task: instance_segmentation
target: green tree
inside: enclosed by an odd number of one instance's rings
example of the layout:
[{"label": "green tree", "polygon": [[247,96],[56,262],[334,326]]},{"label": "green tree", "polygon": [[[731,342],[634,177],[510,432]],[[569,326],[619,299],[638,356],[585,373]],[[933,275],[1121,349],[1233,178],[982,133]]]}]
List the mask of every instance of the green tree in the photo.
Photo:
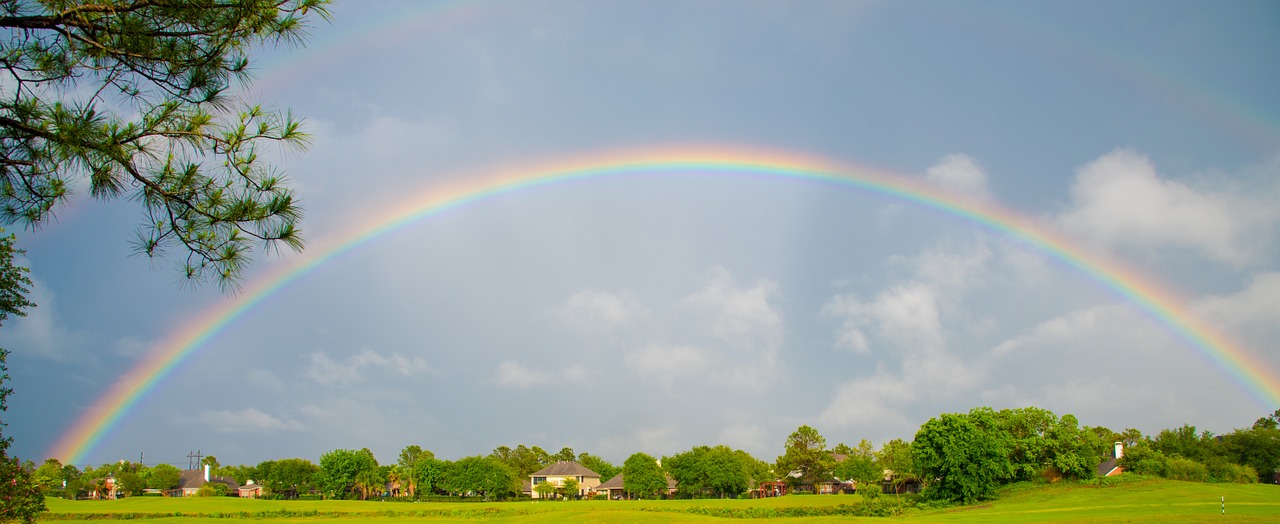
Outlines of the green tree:
[{"label": "green tree", "polygon": [[562,462],[574,461],[575,457],[575,454],[572,448],[568,447],[563,447],[560,451],[551,457],[553,462]]},{"label": "green tree", "polygon": [[487,500],[506,498],[515,492],[518,480],[514,472],[501,461],[492,457],[476,456],[464,458],[446,465],[441,487],[457,495],[479,494]]},{"label": "green tree", "polygon": [[557,487],[549,482],[544,480],[535,485],[533,489],[538,494],[540,499],[550,499],[557,491]]},{"label": "green tree", "polygon": [[612,478],[622,469],[601,458],[590,454],[586,452],[580,452],[577,458],[577,462],[587,468],[600,475],[601,479],[605,481]]},{"label": "green tree", "polygon": [[832,478],[835,462],[831,454],[826,448],[826,441],[816,429],[806,425],[802,425],[788,437],[785,446],[785,453],[777,459],[778,472],[785,474],[793,486],[802,485],[816,486],[818,483],[828,481]]},{"label": "green tree", "polygon": [[217,456],[209,455],[202,458],[200,462],[200,466],[208,466],[212,474],[218,474],[221,467],[220,463],[216,457]]},{"label": "green tree", "polygon": [[[0,522],[20,521],[27,523],[35,522],[37,516],[46,510],[44,497],[37,484],[33,468],[26,468],[17,457],[8,457],[7,452],[13,437],[3,436],[3,429],[7,424],[0,420]],[[25,309],[36,305],[25,298],[31,285],[27,268],[13,264],[14,256],[23,252],[13,248],[14,236],[0,236],[0,326],[10,315],[25,316]],[[0,414],[7,410],[7,400],[12,391],[6,384],[10,377],[7,368],[8,349],[0,348]],[[5,168],[0,165],[0,173],[4,173]]]},{"label": "green tree", "polygon": [[522,444],[513,449],[503,445],[495,449],[490,456],[500,460],[515,472],[518,477],[527,477],[532,473],[555,462],[552,456],[538,446],[528,447]]},{"label": "green tree", "polygon": [[367,500],[370,495],[376,495],[380,494],[386,481],[385,477],[381,473],[381,469],[377,467],[360,470],[355,476],[353,480],[353,488],[360,493],[360,500]]},{"label": "green tree", "polygon": [[910,443],[900,439],[892,439],[884,444],[878,453],[879,463],[883,473],[887,473],[893,491],[896,497],[902,485],[908,481],[916,479],[916,467]]},{"label": "green tree", "polygon": [[49,458],[36,469],[34,476],[37,487],[43,490],[61,489],[64,478],[64,472],[63,465],[56,458]]},{"label": "green tree", "polygon": [[835,477],[842,480],[853,480],[859,488],[859,493],[866,495],[867,491],[860,488],[864,486],[875,486],[875,492],[879,493],[879,485],[883,477],[882,469],[878,464],[877,455],[870,441],[863,439],[857,448],[849,448],[845,446],[846,456],[844,460],[836,464],[833,471]]},{"label": "green tree", "polygon": [[299,208],[277,170],[261,161],[260,148],[266,142],[302,148],[308,140],[292,115],[265,111],[231,96],[233,83],[249,80],[249,51],[264,44],[301,42],[311,13],[327,19],[326,0],[221,0],[215,3],[191,0],[7,0],[0,3],[0,26],[9,30],[0,43],[6,95],[0,102],[0,217],[34,226],[48,220],[56,206],[69,199],[76,179],[87,179],[90,194],[98,198],[128,198],[141,203],[144,214],[135,249],[152,257],[177,247],[183,276],[196,282],[211,278],[225,285],[238,280],[254,244],[303,246],[298,233]]},{"label": "green tree", "polygon": [[657,498],[666,491],[667,483],[664,471],[655,458],[644,453],[638,452],[633,454],[623,463],[623,476],[624,490],[644,499]]},{"label": "green tree", "polygon": [[146,488],[146,482],[141,475],[128,471],[115,475],[117,490],[129,496],[137,496],[142,494]]},{"label": "green tree", "polygon": [[565,479],[559,490],[566,499],[577,499],[579,495],[580,484],[576,478],[570,477]]},{"label": "green tree", "polygon": [[[1256,471],[1259,481],[1269,482],[1276,471],[1280,470],[1280,429],[1273,425],[1255,423],[1253,427],[1246,429],[1239,429],[1224,436],[1222,444],[1226,454],[1235,463],[1251,467]],[[1268,418],[1259,420],[1273,420]]]},{"label": "green tree", "polygon": [[1280,429],[1280,409],[1278,409],[1271,414],[1267,416],[1259,418],[1253,425],[1253,429]]},{"label": "green tree", "polygon": [[721,445],[716,447],[698,446],[686,452],[663,458],[663,470],[677,481],[678,489],[681,495],[693,497],[714,496],[722,497],[735,496],[748,488],[753,468],[749,454],[739,453],[726,446]]},{"label": "green tree", "polygon": [[322,471],[317,465],[305,459],[295,458],[290,458],[260,463],[257,468],[262,479],[256,479],[272,493],[277,494],[293,493],[310,490],[321,484],[320,480],[323,476]]},{"label": "green tree", "polygon": [[984,416],[993,417],[997,424],[991,436],[1005,441],[1009,451],[1009,460],[1014,480],[1031,480],[1041,475],[1051,460],[1050,455],[1049,443],[1046,436],[1052,426],[1058,422],[1058,418],[1051,411],[1035,407],[1026,407],[992,412],[987,408],[978,408],[986,411]]},{"label": "green tree", "polygon": [[441,489],[443,485],[443,477],[445,473],[445,463],[433,457],[422,457],[415,461],[414,465],[410,473],[413,479],[413,483],[418,493],[434,493]]},{"label": "green tree", "polygon": [[1007,451],[1002,442],[991,433],[995,424],[986,413],[944,414],[925,423],[917,433],[911,447],[915,463],[922,476],[931,481],[924,492],[931,498],[967,504],[995,497],[995,489],[1012,474]]},{"label": "green tree", "polygon": [[177,467],[164,463],[151,467],[147,479],[147,487],[154,489],[165,490],[170,490],[175,489],[179,486],[181,478],[181,472]]},{"label": "green tree", "polygon": [[399,455],[397,464],[406,468],[412,468],[417,461],[424,458],[434,458],[434,454],[430,451],[423,448],[417,445],[409,445],[402,449]]},{"label": "green tree", "polygon": [[362,472],[375,469],[379,466],[372,453],[366,449],[358,450],[338,449],[321,454],[319,466],[322,473],[321,478],[321,486],[328,496],[341,498],[355,485],[357,477]]}]

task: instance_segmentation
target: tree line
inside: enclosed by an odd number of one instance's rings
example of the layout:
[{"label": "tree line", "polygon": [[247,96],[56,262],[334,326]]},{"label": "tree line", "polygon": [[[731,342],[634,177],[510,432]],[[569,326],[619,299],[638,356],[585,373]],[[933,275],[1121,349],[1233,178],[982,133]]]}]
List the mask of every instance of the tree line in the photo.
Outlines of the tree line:
[{"label": "tree line", "polygon": [[[1128,473],[1202,482],[1271,482],[1280,466],[1280,409],[1249,426],[1221,436],[1186,425],[1147,436],[1134,428],[1119,432],[1103,427],[1080,426],[1073,415],[1058,416],[1046,409],[1032,407],[997,410],[982,406],[965,413],[944,413],[922,424],[912,440],[893,439],[877,447],[864,438],[855,445],[840,443],[831,447],[817,430],[804,424],[786,438],[782,454],[770,463],[725,445],[701,446],[660,458],[637,451],[618,466],[601,457],[566,447],[553,454],[535,445],[500,446],[488,454],[444,460],[418,445],[405,446],[395,462],[381,464],[370,450],[337,449],[322,453],[317,464],[302,458],[270,460],[254,465],[221,466],[214,456],[203,459],[214,474],[261,485],[269,496],[362,499],[385,497],[407,500],[430,500],[441,497],[473,497],[496,501],[520,497],[531,474],[557,462],[574,461],[599,474],[604,482],[622,473],[624,490],[635,498],[678,498],[741,497],[765,483],[781,483],[791,491],[816,491],[819,485],[856,486],[863,496],[878,496],[882,490],[898,494],[906,483],[920,486],[925,499],[963,503],[992,499],[1001,485],[1026,481],[1088,480],[1096,477],[1099,464],[1113,457],[1117,441],[1125,449],[1117,464]],[[126,495],[177,488],[181,471],[168,464],[146,466],[125,461],[81,469],[50,459],[38,466],[28,461],[24,467],[45,495],[79,498],[94,492],[105,493],[107,476]],[[539,484],[528,488],[545,498],[576,498],[579,486],[574,481],[568,485]]]}]

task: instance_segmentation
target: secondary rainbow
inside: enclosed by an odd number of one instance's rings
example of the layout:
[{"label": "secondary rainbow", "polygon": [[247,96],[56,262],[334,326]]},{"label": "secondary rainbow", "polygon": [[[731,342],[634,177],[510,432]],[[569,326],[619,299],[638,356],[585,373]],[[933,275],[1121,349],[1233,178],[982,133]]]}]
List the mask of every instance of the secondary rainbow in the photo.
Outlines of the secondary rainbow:
[{"label": "secondary rainbow", "polygon": [[987,202],[971,200],[929,185],[919,178],[896,175],[863,167],[847,166],[797,154],[738,148],[685,147],[681,148],[610,153],[536,167],[494,171],[487,175],[457,178],[455,185],[428,187],[362,224],[331,236],[248,282],[238,295],[225,298],[170,333],[138,365],[115,382],[53,445],[47,455],[71,464],[83,462],[99,442],[176,367],[232,323],[282,289],[327,262],[405,226],[469,204],[538,187],[614,177],[675,176],[703,177],[708,176],[753,177],[824,183],[890,197],[947,213],[1013,238],[1060,261],[1119,294],[1181,338],[1209,362],[1241,385],[1248,394],[1268,410],[1280,407],[1280,382],[1269,366],[1186,311],[1183,301],[1165,287],[1115,262],[1091,253],[1040,225],[1036,220]]}]

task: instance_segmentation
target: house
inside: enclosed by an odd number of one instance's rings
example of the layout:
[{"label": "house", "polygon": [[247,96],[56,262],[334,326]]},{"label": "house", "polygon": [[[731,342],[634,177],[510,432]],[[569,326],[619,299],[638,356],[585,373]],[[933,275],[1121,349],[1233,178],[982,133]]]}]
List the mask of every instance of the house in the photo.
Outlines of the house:
[{"label": "house", "polygon": [[813,487],[816,494],[832,494],[853,493],[856,489],[856,482],[849,480],[842,480],[834,477],[830,480],[818,483]]},{"label": "house", "polygon": [[781,496],[788,494],[788,486],[786,482],[780,481],[761,482],[756,489],[751,490],[752,498],[765,498]]},{"label": "house", "polygon": [[101,479],[101,483],[99,484],[97,489],[90,489],[88,493],[88,498],[93,500],[100,499],[115,499],[119,498],[120,492],[119,487],[113,475],[108,475],[105,479]]},{"label": "house", "polygon": [[[596,493],[605,494],[609,500],[622,500],[630,497],[624,488],[624,473],[619,473],[611,479],[595,488]],[[670,497],[676,493],[678,486],[677,481],[667,474],[667,488],[664,497]]]},{"label": "house", "polygon": [[1118,460],[1123,457],[1123,442],[1116,442],[1113,457],[1101,463],[1097,468],[1097,475],[1104,477],[1114,476],[1123,473],[1123,469],[1118,464]]},{"label": "house", "polygon": [[577,496],[586,496],[594,492],[601,483],[599,474],[574,461],[561,461],[534,472],[530,476],[531,497],[536,499],[542,497],[536,490],[537,485],[545,481],[559,488],[563,486],[566,479],[573,478],[579,483]]},{"label": "house", "polygon": [[597,493],[604,494],[610,500],[620,500],[627,497],[624,487],[624,478],[621,472],[612,478],[596,487],[595,490]]},{"label": "house", "polygon": [[264,495],[265,490],[263,486],[256,484],[253,480],[249,480],[247,484],[238,488],[238,493],[240,498],[259,498]]},{"label": "house", "polygon": [[211,483],[223,484],[227,488],[227,493],[238,493],[240,485],[234,478],[222,476],[215,476],[211,475],[209,465],[206,464],[203,470],[193,470],[183,471],[181,474],[178,488],[169,492],[169,496],[192,496],[196,495],[199,489],[205,485]]},{"label": "house", "polygon": [[922,482],[917,478],[911,475],[898,475],[892,470],[885,468],[881,485],[882,494],[898,494],[919,493],[923,488]]}]

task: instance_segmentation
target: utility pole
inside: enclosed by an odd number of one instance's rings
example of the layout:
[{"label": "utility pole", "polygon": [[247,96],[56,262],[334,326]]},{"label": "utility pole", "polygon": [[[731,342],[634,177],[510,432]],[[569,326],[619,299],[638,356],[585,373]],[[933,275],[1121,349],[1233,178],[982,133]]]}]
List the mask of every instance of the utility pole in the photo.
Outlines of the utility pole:
[{"label": "utility pole", "polygon": [[[189,452],[188,456],[189,460],[189,466],[188,470],[195,470],[200,463],[203,456],[198,449],[195,451]],[[194,459],[194,462],[191,460]]]}]

